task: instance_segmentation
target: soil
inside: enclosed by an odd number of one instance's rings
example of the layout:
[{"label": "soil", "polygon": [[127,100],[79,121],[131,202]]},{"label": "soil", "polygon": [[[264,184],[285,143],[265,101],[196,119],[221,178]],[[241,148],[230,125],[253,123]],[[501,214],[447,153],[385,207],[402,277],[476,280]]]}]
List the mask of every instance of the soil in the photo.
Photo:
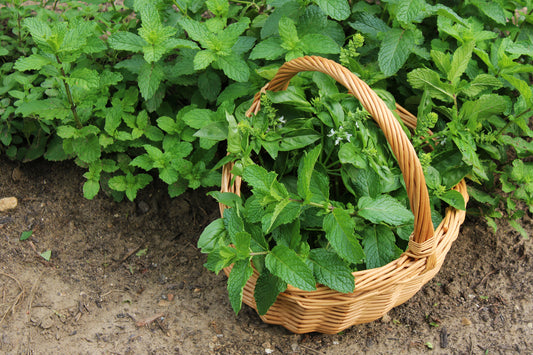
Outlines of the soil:
[{"label": "soil", "polygon": [[[164,185],[153,184],[141,192],[136,202],[114,202],[102,193],[91,201],[82,197],[83,171],[70,162],[54,163],[39,161],[21,165],[0,157],[0,197],[17,197],[18,207],[0,213],[0,353],[9,354],[358,354],[420,354],[433,352],[437,354],[533,354],[533,251],[531,239],[526,240],[502,222],[496,234],[478,217],[468,216],[440,272],[410,300],[392,310],[382,319],[368,324],[356,325],[336,335],[310,334],[296,335],[279,326],[263,324],[255,312],[245,305],[237,317],[233,314],[227,297],[225,276],[212,274],[203,267],[206,258],[195,246],[202,229],[218,215],[217,205],[201,191],[188,192],[176,199],[169,198]],[[533,229],[531,216],[526,216],[525,227],[530,233]],[[30,239],[20,241],[21,232],[33,230]],[[48,262],[40,254],[49,249],[52,253]]]}]

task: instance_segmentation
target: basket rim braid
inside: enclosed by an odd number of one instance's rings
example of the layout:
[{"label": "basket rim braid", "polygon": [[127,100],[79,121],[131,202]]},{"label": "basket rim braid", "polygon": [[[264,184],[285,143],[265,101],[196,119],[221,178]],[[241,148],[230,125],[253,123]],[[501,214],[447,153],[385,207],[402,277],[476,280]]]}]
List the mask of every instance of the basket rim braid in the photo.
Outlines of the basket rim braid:
[{"label": "basket rim braid", "polygon": [[[285,90],[288,86],[291,78],[301,71],[319,71],[331,76],[357,98],[383,131],[402,172],[415,222],[413,233],[410,238],[407,250],[397,259],[381,267],[354,272],[355,288],[353,293],[344,294],[319,284],[315,291],[303,291],[290,285],[284,292],[280,293],[276,301],[265,315],[259,317],[266,323],[281,325],[295,333],[319,332],[329,334],[335,334],[353,325],[370,322],[382,317],[392,308],[405,302],[411,297],[440,270],[446,255],[459,233],[459,229],[465,218],[465,212],[451,207],[447,208],[443,220],[435,231],[433,227],[428,192],[422,168],[415,151],[410,141],[392,112],[378,95],[364,82],[346,68],[331,60],[316,56],[306,56],[297,58],[283,64],[273,79],[256,94],[247,116],[255,114],[260,110],[260,95],[268,90],[275,91]],[[221,186],[221,192],[232,192],[240,195],[241,177],[230,174],[234,164],[230,163],[223,166]],[[243,293],[243,302],[257,310],[254,297],[255,284],[259,275],[254,268],[254,273],[245,286]],[[416,128],[416,117],[397,104],[396,112],[409,128]],[[463,178],[454,188],[468,201],[466,184]],[[225,274],[229,275],[231,266],[224,269]],[[219,204],[221,215],[226,206]]]}]

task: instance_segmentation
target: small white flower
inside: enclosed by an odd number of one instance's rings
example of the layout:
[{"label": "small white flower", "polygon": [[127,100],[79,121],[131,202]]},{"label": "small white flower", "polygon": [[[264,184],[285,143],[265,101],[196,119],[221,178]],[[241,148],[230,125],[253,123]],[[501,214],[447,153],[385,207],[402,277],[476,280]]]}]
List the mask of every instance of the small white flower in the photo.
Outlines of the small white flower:
[{"label": "small white flower", "polygon": [[359,125],[357,121],[356,120],[355,125],[359,130]]},{"label": "small white flower", "polygon": [[352,142],[351,141],[352,134],[348,133],[346,133],[346,138],[348,142]]},{"label": "small white flower", "polygon": [[333,137],[336,133],[334,129],[333,128],[329,131],[331,132],[326,136],[330,137]]},{"label": "small white flower", "polygon": [[284,116],[280,116],[282,117],[279,117],[278,121],[279,119],[279,123],[280,121],[283,125],[284,124],[287,122],[284,118]]},{"label": "small white flower", "polygon": [[439,143],[442,145],[444,145],[446,142],[446,138],[445,138]]},{"label": "small white flower", "polygon": [[338,137],[337,137],[335,141],[335,145],[338,145],[342,140],[342,138]]}]

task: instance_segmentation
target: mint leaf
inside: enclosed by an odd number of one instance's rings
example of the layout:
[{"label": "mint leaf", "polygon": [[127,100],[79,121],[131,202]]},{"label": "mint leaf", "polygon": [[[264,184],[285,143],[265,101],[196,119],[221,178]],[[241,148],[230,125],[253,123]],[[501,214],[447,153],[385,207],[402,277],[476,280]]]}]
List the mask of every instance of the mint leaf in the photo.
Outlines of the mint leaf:
[{"label": "mint leaf", "polygon": [[462,210],[466,210],[466,205],[463,197],[461,193],[455,190],[449,190],[438,196],[438,197],[445,202],[451,206],[457,209]]},{"label": "mint leaf", "polygon": [[345,293],[349,293],[353,292],[355,286],[354,277],[350,269],[342,259],[335,253],[321,248],[310,250],[309,259],[313,267],[313,271],[317,281],[318,282],[332,289]]},{"label": "mint leaf", "polygon": [[504,25],[506,24],[507,18],[504,10],[500,4],[496,2],[490,1],[479,0],[475,0],[471,2],[482,11],[486,15],[497,23]]},{"label": "mint leaf", "polygon": [[138,83],[141,94],[145,100],[151,99],[155,94],[158,89],[161,82],[165,75],[163,69],[159,63],[149,63],[145,62],[142,66],[139,73],[138,79]]},{"label": "mint leaf", "polygon": [[15,62],[14,69],[21,71],[36,70],[40,70],[42,67],[51,63],[50,59],[38,54],[33,54],[28,57],[21,57]]},{"label": "mint leaf", "polygon": [[272,274],[265,269],[259,276],[255,286],[254,295],[259,315],[265,315],[270,307],[274,304],[279,294],[287,289],[287,283],[282,280],[278,277]]},{"label": "mint leaf", "polygon": [[110,47],[116,50],[122,50],[134,52],[140,52],[144,49],[142,48],[148,43],[139,36],[133,33],[129,32],[117,32],[108,38],[108,43]]},{"label": "mint leaf", "polygon": [[32,230],[27,230],[29,231],[24,231],[22,232],[20,237],[19,240],[22,241],[26,240],[30,238],[32,236],[33,232]]},{"label": "mint leaf", "polygon": [[312,194],[310,187],[311,183],[311,179],[314,169],[314,168],[322,149],[322,145],[319,145],[310,151],[306,153],[300,162],[298,170],[298,180],[297,187],[298,195],[305,201],[310,201]]},{"label": "mint leaf", "polygon": [[415,37],[415,32],[410,30],[403,30],[394,28],[388,31],[384,37],[378,55],[378,63],[381,70],[386,76],[390,76],[394,74],[403,66],[416,44]]},{"label": "mint leaf", "polygon": [[385,265],[394,259],[396,255],[395,237],[393,232],[385,226],[380,225],[366,227],[362,232],[362,236],[363,238],[362,243],[364,247],[366,257],[365,261],[367,269],[376,268]]},{"label": "mint leaf", "polygon": [[313,0],[326,14],[334,19],[339,21],[347,19],[350,15],[351,11],[350,10],[350,6],[347,0]]},{"label": "mint leaf", "polygon": [[419,22],[425,17],[424,14],[426,10],[427,3],[423,0],[405,0],[398,3],[396,11],[396,19],[404,24],[410,24],[414,22]]},{"label": "mint leaf", "polygon": [[384,21],[376,17],[371,14],[364,12],[360,12],[355,15],[355,21],[348,24],[356,30],[366,35],[372,39],[377,40],[380,35],[387,32],[391,29]]},{"label": "mint leaf", "polygon": [[47,251],[40,253],[40,256],[47,261],[49,261],[51,257],[51,250],[47,250]]},{"label": "mint leaf", "polygon": [[244,168],[242,178],[255,190],[269,194],[270,194],[270,188],[275,180],[277,175],[273,172],[267,172],[267,170],[257,165],[251,165]]},{"label": "mint leaf", "polygon": [[408,73],[407,76],[409,83],[415,88],[426,90],[428,91],[431,97],[447,102],[453,102],[454,95],[453,94],[453,90],[450,84],[445,83],[441,82],[440,77],[438,73],[430,69],[424,68],[418,68]]},{"label": "mint leaf", "polygon": [[92,134],[86,137],[79,138],[73,141],[72,145],[74,149],[78,155],[79,159],[86,163],[90,163],[95,161],[100,158],[101,152],[101,148],[98,137],[96,135]]},{"label": "mint leaf", "polygon": [[319,34],[307,34],[302,38],[300,42],[303,46],[304,51],[308,53],[333,54],[336,54],[340,52],[340,46],[330,37],[325,35]]},{"label": "mint leaf", "polygon": [[94,198],[98,193],[100,189],[100,185],[98,180],[88,180],[84,183],[83,188],[83,193],[84,197],[90,200]]},{"label": "mint leaf", "polygon": [[221,56],[217,58],[217,63],[224,72],[229,78],[234,80],[238,82],[247,82],[250,74],[249,68],[245,61],[241,58],[235,53],[233,53],[227,56]]},{"label": "mint leaf", "polygon": [[451,62],[450,70],[447,72],[447,76],[448,80],[453,84],[451,85],[456,85],[461,76],[465,71],[470,60],[472,56],[472,52],[474,47],[474,41],[468,41],[461,46],[454,52],[452,61]]},{"label": "mint leaf", "polygon": [[202,50],[197,53],[194,58],[194,69],[197,70],[202,70],[208,67],[211,63],[217,59],[217,56],[213,51],[209,50]]},{"label": "mint leaf", "polygon": [[224,215],[223,221],[226,229],[233,243],[235,243],[234,239],[235,239],[237,234],[246,230],[244,228],[244,223],[242,219],[239,215],[237,209],[234,208],[224,209],[223,215]]},{"label": "mint leaf", "polygon": [[235,262],[229,276],[227,286],[229,297],[230,302],[233,309],[236,315],[240,310],[242,305],[243,289],[246,284],[248,280],[253,274],[253,269],[250,264],[250,262],[247,258],[246,260],[239,260]]},{"label": "mint leaf", "polygon": [[258,59],[263,59],[272,60],[280,58],[286,51],[285,49],[281,47],[281,42],[280,38],[275,37],[271,37],[259,43],[255,46],[250,54],[249,59],[253,60]]},{"label": "mint leaf", "polygon": [[364,253],[357,239],[355,232],[355,222],[347,211],[339,208],[334,208],[330,214],[326,215],[323,221],[323,228],[326,233],[326,237],[337,254],[344,259],[352,263],[360,263],[364,257]]},{"label": "mint leaf", "polygon": [[282,245],[276,245],[265,258],[265,265],[270,271],[270,272],[293,286],[306,291],[311,291],[316,289],[316,283],[312,271],[298,255],[294,250]]},{"label": "mint leaf", "polygon": [[209,101],[215,101],[220,93],[221,87],[221,81],[219,76],[215,72],[211,71],[207,71],[203,73],[198,77],[198,88],[202,96]]},{"label": "mint leaf", "polygon": [[299,39],[296,28],[295,23],[293,20],[287,17],[282,17],[279,21],[279,34],[283,43],[281,46],[285,49],[289,50],[293,49],[298,45]]},{"label": "mint leaf", "polygon": [[374,199],[374,198],[366,196],[361,197],[358,202],[358,215],[376,224],[381,223],[386,223],[395,226],[397,226],[411,222],[414,218],[412,212],[405,207],[396,199],[388,195],[382,195]]},{"label": "mint leaf", "polygon": [[[479,74],[469,83],[467,87],[463,88],[460,92],[470,97],[474,97],[478,95],[485,90],[491,90],[489,89],[495,90],[502,87],[503,85],[501,81],[493,75],[485,74]],[[505,79],[505,73],[501,76]]]}]

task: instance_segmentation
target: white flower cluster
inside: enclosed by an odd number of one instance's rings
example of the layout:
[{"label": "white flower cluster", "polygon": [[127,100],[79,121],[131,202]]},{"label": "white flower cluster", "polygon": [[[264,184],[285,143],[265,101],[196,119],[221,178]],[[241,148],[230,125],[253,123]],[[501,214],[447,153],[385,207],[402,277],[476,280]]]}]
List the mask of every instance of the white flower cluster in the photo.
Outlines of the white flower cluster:
[{"label": "white flower cluster", "polygon": [[343,127],[344,126],[339,126],[338,132],[332,128],[328,134],[327,136],[330,137],[335,137],[335,145],[339,145],[339,143],[345,140],[348,142],[350,142],[352,135],[351,133],[345,131]]}]

